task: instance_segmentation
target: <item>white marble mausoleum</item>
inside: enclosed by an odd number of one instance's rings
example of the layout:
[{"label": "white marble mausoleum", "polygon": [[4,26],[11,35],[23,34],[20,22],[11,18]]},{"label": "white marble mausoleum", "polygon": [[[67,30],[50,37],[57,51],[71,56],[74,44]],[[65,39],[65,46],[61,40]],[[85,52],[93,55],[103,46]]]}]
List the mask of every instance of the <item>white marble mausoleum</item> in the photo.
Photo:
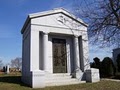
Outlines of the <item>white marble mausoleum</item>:
[{"label": "white marble mausoleum", "polygon": [[83,83],[87,81],[94,82],[99,81],[99,70],[95,69],[90,69],[89,60],[88,40],[87,31],[87,24],[82,21],[81,19],[77,18],[73,15],[67,11],[61,8],[57,9],[53,9],[53,10],[29,14],[23,27],[21,31],[22,35],[22,63],[22,81],[27,84],[34,88],[42,88],[46,86],[65,85]]}]

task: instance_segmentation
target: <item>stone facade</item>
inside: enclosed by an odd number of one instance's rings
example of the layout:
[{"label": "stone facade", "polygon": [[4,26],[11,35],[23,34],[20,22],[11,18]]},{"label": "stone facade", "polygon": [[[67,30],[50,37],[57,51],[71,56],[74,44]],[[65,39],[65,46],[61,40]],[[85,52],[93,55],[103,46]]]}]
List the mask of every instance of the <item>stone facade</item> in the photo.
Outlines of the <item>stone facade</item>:
[{"label": "stone facade", "polygon": [[[22,81],[27,84],[34,88],[42,88],[46,86],[62,85],[66,85],[80,83],[86,81],[86,70],[90,69],[89,60],[88,40],[87,31],[87,24],[84,23],[81,19],[77,19],[76,17],[65,10],[60,8],[61,9],[56,9],[39,13],[29,14],[23,27],[21,31],[23,38],[22,43],[23,41],[22,60],[23,58],[22,65]],[[64,59],[60,59],[62,56],[58,58],[58,62],[57,60],[55,56],[56,55],[61,56],[59,55],[63,55],[63,51],[65,54]],[[57,61],[57,64],[53,63]],[[70,77],[75,77],[73,78]]]}]

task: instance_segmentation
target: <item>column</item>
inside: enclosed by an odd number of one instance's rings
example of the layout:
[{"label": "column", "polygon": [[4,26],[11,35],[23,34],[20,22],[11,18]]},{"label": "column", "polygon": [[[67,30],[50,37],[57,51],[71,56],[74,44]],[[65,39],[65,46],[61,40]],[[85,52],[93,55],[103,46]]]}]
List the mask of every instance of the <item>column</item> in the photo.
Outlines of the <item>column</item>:
[{"label": "column", "polygon": [[47,47],[48,43],[48,33],[47,32],[43,32],[43,63],[44,61],[43,65],[44,63],[43,67],[45,71],[47,71],[49,62],[48,61],[48,45]]},{"label": "column", "polygon": [[75,64],[75,68],[76,70],[80,69],[80,65],[79,54],[79,48],[78,37],[76,36],[74,36],[74,56]]}]

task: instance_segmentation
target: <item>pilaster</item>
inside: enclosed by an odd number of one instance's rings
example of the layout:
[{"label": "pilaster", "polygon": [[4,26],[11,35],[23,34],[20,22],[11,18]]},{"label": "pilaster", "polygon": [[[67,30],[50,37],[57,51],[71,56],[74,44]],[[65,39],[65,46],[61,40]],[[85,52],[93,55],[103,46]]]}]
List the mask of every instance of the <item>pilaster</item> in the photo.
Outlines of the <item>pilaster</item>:
[{"label": "pilaster", "polygon": [[34,71],[39,70],[39,31],[31,30],[31,34],[30,39],[31,37],[30,44],[30,71]]}]

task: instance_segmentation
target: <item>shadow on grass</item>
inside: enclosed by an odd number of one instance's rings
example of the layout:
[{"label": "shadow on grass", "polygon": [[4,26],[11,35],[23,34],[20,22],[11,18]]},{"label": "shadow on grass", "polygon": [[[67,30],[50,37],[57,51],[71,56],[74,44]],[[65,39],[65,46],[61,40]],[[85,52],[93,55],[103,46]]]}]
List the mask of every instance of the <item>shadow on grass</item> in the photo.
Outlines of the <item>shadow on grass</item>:
[{"label": "shadow on grass", "polygon": [[0,77],[0,82],[2,82],[14,84],[18,84],[22,86],[29,87],[28,85],[24,84],[21,80],[21,76],[4,76]]}]

